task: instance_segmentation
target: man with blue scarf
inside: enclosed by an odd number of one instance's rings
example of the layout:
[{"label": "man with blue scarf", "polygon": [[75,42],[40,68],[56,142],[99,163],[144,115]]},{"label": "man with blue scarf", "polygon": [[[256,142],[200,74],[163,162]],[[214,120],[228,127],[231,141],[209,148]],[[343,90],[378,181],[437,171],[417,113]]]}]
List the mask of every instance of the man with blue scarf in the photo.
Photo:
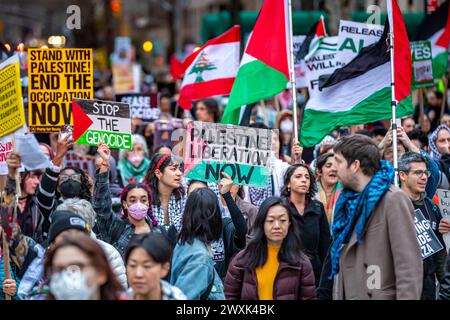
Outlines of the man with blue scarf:
[{"label": "man with blue scarf", "polygon": [[416,236],[413,219],[414,215],[414,208],[408,196],[394,185],[394,169],[389,162],[381,160],[377,145],[368,137],[357,134],[343,138],[333,147],[338,169],[337,173],[343,188],[341,194],[336,203],[334,220],[332,226],[332,243],[323,269],[321,283],[318,293],[319,299],[327,284],[333,287],[332,296],[333,300],[367,300],[371,299],[386,300],[405,299],[410,300],[421,299],[423,273],[420,249]]}]

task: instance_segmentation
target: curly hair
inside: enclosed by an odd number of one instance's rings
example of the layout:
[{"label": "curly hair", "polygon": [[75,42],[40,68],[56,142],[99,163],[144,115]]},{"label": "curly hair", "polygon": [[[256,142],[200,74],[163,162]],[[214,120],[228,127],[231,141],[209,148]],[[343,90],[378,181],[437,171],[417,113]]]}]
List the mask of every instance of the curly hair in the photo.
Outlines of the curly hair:
[{"label": "curly hair", "polygon": [[290,192],[288,189],[288,185],[292,176],[294,173],[298,168],[304,168],[308,171],[310,179],[310,184],[309,189],[306,194],[306,200],[311,201],[314,197],[317,192],[316,180],[314,175],[311,171],[306,164],[295,164],[288,167],[288,168],[285,173],[284,178],[284,184],[282,188],[281,189],[281,196],[286,198],[290,197],[291,190]]},{"label": "curly hair", "polygon": [[[144,178],[144,183],[148,185],[148,186],[152,192],[152,196],[153,202],[151,203],[160,206],[161,204],[158,189],[158,184],[159,180],[155,174],[156,168],[159,162],[166,154],[155,154],[151,159],[151,161]],[[163,173],[164,169],[174,162],[170,154],[160,165],[158,169]],[[184,190],[183,185],[173,191],[176,200],[179,201],[184,195]]]},{"label": "curly hair", "polygon": [[[120,217],[121,219],[125,219],[128,217],[128,213],[126,208],[124,208],[123,203],[126,202],[126,199],[129,192],[134,189],[143,189],[147,193],[149,201],[149,204],[153,203],[152,202],[152,193],[148,186],[146,184],[142,183],[131,183],[124,187],[120,196],[120,200],[122,205],[122,212]],[[154,217],[151,205],[150,204],[149,207],[147,214],[151,221],[153,226],[157,226],[158,223],[156,218]]]},{"label": "curly hair", "polygon": [[[92,186],[90,182],[88,174],[79,168],[78,167],[68,166],[61,170],[60,174],[67,170],[72,170],[76,173],[81,175],[81,188],[79,196],[80,199],[84,199],[90,202],[91,202],[92,198],[91,192],[90,190]],[[60,192],[56,189],[56,197],[60,199],[61,195]],[[59,179],[58,177],[57,185],[59,185]]]}]

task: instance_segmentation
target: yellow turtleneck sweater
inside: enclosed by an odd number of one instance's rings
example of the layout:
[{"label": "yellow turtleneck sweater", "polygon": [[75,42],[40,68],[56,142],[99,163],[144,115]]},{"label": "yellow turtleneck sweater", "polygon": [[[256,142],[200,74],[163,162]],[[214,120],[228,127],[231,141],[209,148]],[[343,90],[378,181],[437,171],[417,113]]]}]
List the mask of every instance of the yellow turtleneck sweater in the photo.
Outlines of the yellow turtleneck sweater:
[{"label": "yellow turtleneck sweater", "polygon": [[256,268],[257,281],[258,287],[258,295],[260,300],[273,300],[273,295],[274,281],[279,267],[278,254],[281,246],[268,245],[268,257],[266,263],[261,267]]}]

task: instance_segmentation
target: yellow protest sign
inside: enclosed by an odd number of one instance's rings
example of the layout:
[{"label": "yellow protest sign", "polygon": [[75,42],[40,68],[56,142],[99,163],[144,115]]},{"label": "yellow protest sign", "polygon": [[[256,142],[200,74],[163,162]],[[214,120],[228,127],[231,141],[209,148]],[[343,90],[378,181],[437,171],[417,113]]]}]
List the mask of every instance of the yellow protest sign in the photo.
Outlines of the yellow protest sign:
[{"label": "yellow protest sign", "polygon": [[22,99],[22,94],[20,78],[20,71],[19,62],[15,62],[8,65],[0,71],[0,137],[12,132],[22,127],[25,123],[24,109]]},{"label": "yellow protest sign", "polygon": [[57,132],[63,125],[68,124],[73,125],[71,102],[73,98],[93,99],[93,54],[92,49],[76,49],[72,48],[58,49],[29,49],[29,54],[28,75],[29,79],[28,96],[28,114],[29,130],[32,132]]}]

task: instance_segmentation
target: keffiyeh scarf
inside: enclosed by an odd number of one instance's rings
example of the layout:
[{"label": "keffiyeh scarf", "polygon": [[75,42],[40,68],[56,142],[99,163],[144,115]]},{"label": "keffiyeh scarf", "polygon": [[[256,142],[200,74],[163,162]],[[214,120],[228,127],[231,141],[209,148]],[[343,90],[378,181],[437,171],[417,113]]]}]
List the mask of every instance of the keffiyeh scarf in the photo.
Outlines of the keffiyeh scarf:
[{"label": "keffiyeh scarf", "polygon": [[382,160],[380,169],[372,178],[365,188],[360,192],[356,192],[349,190],[343,189],[336,203],[334,218],[332,226],[332,237],[333,241],[330,248],[332,269],[330,279],[339,272],[339,261],[341,252],[344,246],[351,238],[354,229],[356,226],[356,234],[358,243],[361,243],[361,237],[367,223],[373,212],[375,207],[394,181],[394,169],[388,161]]},{"label": "keffiyeh scarf", "polygon": [[431,155],[434,160],[439,161],[442,155],[439,151],[437,147],[435,142],[436,142],[439,133],[442,129],[447,130],[450,134],[450,129],[445,125],[439,125],[429,136],[429,145],[431,149]]},{"label": "keffiyeh scarf", "polygon": [[153,213],[158,222],[158,226],[164,226],[167,230],[173,224],[178,232],[181,230],[182,220],[185,202],[186,198],[184,196],[179,200],[177,201],[174,194],[172,194],[169,200],[168,207],[169,225],[164,224],[164,211],[161,205],[152,205]]}]

